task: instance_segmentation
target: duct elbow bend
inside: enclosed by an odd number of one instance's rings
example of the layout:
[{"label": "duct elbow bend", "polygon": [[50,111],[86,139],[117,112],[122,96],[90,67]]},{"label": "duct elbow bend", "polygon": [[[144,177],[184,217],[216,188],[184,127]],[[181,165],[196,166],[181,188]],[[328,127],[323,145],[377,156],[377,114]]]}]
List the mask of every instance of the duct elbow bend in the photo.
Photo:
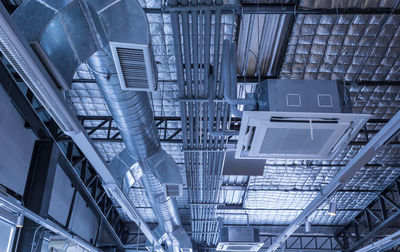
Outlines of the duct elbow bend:
[{"label": "duct elbow bend", "polygon": [[159,150],[153,155],[145,160],[142,165],[143,172],[154,176],[163,187],[164,195],[167,197],[177,197],[182,195],[183,191],[182,186],[183,184],[181,172],[178,166],[173,158],[160,147]]},{"label": "duct elbow bend", "polygon": [[192,246],[190,238],[181,225],[173,232],[173,234],[178,243],[178,246],[174,246],[172,247],[180,249],[179,252],[181,251],[186,252],[192,251]]}]

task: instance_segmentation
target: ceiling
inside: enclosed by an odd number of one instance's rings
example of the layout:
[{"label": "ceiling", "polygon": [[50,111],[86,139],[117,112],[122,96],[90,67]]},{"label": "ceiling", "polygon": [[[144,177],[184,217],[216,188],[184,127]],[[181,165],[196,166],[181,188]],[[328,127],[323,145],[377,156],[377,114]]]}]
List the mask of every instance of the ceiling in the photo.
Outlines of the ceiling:
[{"label": "ceiling", "polygon": [[[347,81],[354,112],[372,114],[372,119],[389,119],[400,109],[400,86],[389,81],[400,81],[400,15],[380,14],[246,14],[240,15],[224,14],[222,18],[223,25],[221,38],[231,38],[238,41],[238,75],[242,83],[251,83],[258,78],[307,79],[330,79]],[[221,176],[221,153],[183,152],[182,142],[162,142],[163,147],[181,167],[182,176],[185,180],[183,196],[177,199],[182,221],[191,225],[192,240],[197,244],[216,245],[219,222],[215,219],[220,216],[225,224],[271,226],[270,232],[280,233],[279,226],[290,224],[298,215],[320,192],[363,146],[386,122],[367,123],[368,134],[359,134],[354,144],[348,146],[333,160],[318,161],[296,160],[267,160],[263,176]],[[340,191],[333,195],[338,204],[338,214],[335,218],[327,214],[328,204],[321,205],[310,218],[312,225],[337,227],[349,223],[385,189],[400,176],[400,144],[388,146],[365,167]],[[153,109],[156,117],[181,117],[178,96],[177,75],[171,25],[169,14],[149,13],[148,17],[159,80],[157,91],[151,94]],[[78,116],[111,116],[96,83],[84,80],[94,79],[86,65],[82,64],[76,74],[72,89],[66,93],[67,101]],[[303,0],[297,5],[297,9],[382,8],[392,8],[398,2],[386,0],[356,1]],[[142,187],[138,182],[129,195],[146,222],[157,222]],[[125,148],[121,141],[96,141],[96,146],[107,161],[111,161],[114,156]],[[168,129],[158,132],[170,136],[182,127],[181,120],[168,122]],[[143,8],[161,8],[161,1],[139,0]],[[99,129],[92,134],[91,138],[104,138],[108,134],[107,129]],[[85,120],[85,126],[96,127],[102,120]],[[259,1],[260,5],[267,3],[290,3],[294,1]],[[174,139],[182,140],[182,133],[178,132]],[[110,135],[118,133],[115,128]],[[229,209],[222,207],[228,205],[233,207]],[[250,0],[243,3],[254,3]]]}]

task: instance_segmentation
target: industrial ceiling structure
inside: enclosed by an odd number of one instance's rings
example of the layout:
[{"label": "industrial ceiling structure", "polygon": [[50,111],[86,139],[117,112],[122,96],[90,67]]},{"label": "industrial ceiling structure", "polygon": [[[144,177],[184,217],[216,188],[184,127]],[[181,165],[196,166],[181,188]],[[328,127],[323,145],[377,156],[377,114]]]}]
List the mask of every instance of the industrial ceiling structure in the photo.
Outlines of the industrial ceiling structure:
[{"label": "industrial ceiling structure", "polygon": [[[8,251],[25,251],[43,244],[57,251],[217,251],[223,240],[223,228],[256,228],[259,251],[399,251],[400,181],[400,113],[400,0],[241,0],[173,0],[165,1],[143,0],[24,0],[3,0],[0,22],[1,85],[36,140],[33,157],[57,155],[56,162],[60,172],[44,176],[46,169],[30,169],[21,191],[1,182],[0,206],[13,216],[23,216],[34,224],[16,225]],[[342,110],[351,106],[351,115],[360,115],[363,122],[356,131],[343,133],[343,141],[331,142],[337,152],[324,159],[300,158],[288,155],[261,156],[262,168],[259,174],[250,173],[253,163],[241,166],[238,172],[226,172],[227,153],[235,151],[238,158],[242,135],[243,125],[248,111],[258,111],[262,82],[271,84],[284,85],[289,79],[306,83],[335,83]],[[37,172],[56,185],[64,180],[74,185],[70,196],[63,195],[54,203],[55,188],[45,189]],[[318,123],[310,115],[304,124],[315,148],[320,124],[328,124],[333,120],[331,116]],[[94,219],[93,227],[73,226],[73,218]],[[80,202],[91,210],[91,215],[75,210]],[[258,251],[233,247],[224,251]],[[271,149],[279,149],[284,139],[280,139]],[[42,242],[26,242],[37,239],[35,229],[28,226],[35,227]],[[41,201],[29,198],[43,192]],[[37,144],[45,141],[54,143],[53,147]],[[43,212],[46,193],[49,207]],[[58,218],[65,207],[67,217]],[[285,120],[272,114],[271,120]],[[17,223],[18,218],[10,217],[10,223]],[[335,126],[344,123],[335,117]],[[137,80],[150,85],[137,86]],[[298,120],[292,113],[289,120]]]}]

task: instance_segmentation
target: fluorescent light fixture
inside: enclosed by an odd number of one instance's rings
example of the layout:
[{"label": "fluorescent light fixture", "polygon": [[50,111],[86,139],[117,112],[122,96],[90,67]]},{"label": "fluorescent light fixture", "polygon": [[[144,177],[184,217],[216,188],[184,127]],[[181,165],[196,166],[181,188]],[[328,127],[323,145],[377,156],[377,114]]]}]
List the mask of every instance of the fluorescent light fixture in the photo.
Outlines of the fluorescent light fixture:
[{"label": "fluorescent light fixture", "polygon": [[334,201],[332,201],[331,203],[330,201],[328,213],[331,216],[335,216],[338,214],[336,213],[337,207],[337,203]]},{"label": "fluorescent light fixture", "polygon": [[305,231],[306,233],[310,233],[311,231],[311,222],[308,220],[306,220],[305,225]]}]

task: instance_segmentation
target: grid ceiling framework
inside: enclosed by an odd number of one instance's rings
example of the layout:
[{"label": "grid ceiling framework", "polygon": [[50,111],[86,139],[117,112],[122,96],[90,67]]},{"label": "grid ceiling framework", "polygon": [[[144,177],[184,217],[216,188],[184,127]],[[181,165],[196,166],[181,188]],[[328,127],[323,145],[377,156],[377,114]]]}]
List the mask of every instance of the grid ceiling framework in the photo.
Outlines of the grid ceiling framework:
[{"label": "grid ceiling framework", "polygon": [[[222,15],[221,39],[230,37],[238,42],[238,74],[252,79],[260,72],[260,78],[275,77],[297,79],[332,79],[350,82],[349,88],[354,112],[372,114],[373,119],[390,119],[400,108],[400,87],[387,81],[399,81],[400,56],[400,15],[380,14],[331,14],[327,15],[301,14],[245,14],[234,17]],[[185,180],[184,196],[177,199],[183,222],[205,219],[192,224],[192,239],[199,244],[215,245],[218,228],[214,217],[221,216],[225,224],[235,224],[246,225],[249,219],[250,224],[265,225],[289,225],[319,192],[360,149],[363,145],[349,145],[333,160],[316,161],[298,160],[267,160],[263,176],[256,177],[236,176],[219,176],[220,160],[216,168],[209,162],[214,154],[183,154],[181,143],[162,143],[165,150],[172,155],[177,163],[181,165],[182,177],[198,181],[197,187],[189,186]],[[310,218],[313,225],[344,225],[349,222],[399,176],[400,145],[394,144],[388,146],[380,153],[349,182],[343,190],[335,194],[339,209],[336,217],[327,215],[327,204],[323,204]],[[155,116],[181,116],[178,91],[175,60],[170,16],[166,13],[148,13],[148,17],[159,78],[158,90],[151,95]],[[67,100],[78,116],[111,116],[96,83],[75,80],[72,90],[66,93]],[[297,8],[301,9],[324,8],[391,8],[396,1],[349,1],[326,1],[312,1],[302,0]],[[130,196],[142,216],[149,222],[155,222],[155,218],[141,186],[137,183]],[[104,157],[108,162],[125,147],[122,142],[95,142]],[[355,141],[365,142],[384,126],[384,122],[367,124],[367,134],[360,134]],[[197,196],[199,201],[190,201],[203,190],[213,195],[213,190],[219,190],[217,199],[210,201],[201,200],[203,196]],[[76,73],[75,79],[94,79],[84,63]],[[160,1],[141,1],[143,8],[161,8]],[[215,209],[216,204],[240,206],[240,209]],[[103,137],[108,134],[106,129],[94,132],[91,137]],[[101,121],[92,120],[85,123],[90,127],[96,127]],[[359,85],[358,81],[374,81],[376,85]],[[179,120],[170,127],[179,129],[183,126]],[[203,209],[193,216],[194,206]],[[118,133],[113,123],[112,135]],[[246,85],[246,78],[242,78],[242,85]],[[205,233],[196,236],[201,230]],[[208,210],[213,216],[207,215]]]}]

